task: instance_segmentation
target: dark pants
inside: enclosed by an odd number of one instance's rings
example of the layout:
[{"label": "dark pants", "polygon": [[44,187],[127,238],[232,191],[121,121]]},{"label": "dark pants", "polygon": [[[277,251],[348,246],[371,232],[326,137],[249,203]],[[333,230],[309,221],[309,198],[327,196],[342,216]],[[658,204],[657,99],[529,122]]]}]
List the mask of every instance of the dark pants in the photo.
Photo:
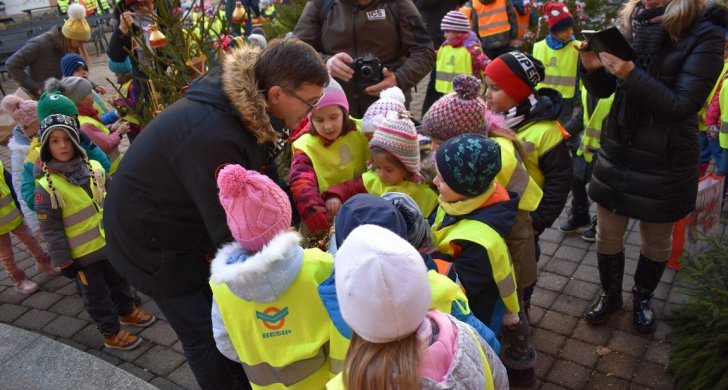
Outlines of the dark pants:
[{"label": "dark pants", "polygon": [[111,265],[108,260],[104,259],[82,268],[77,275],[75,281],[86,310],[100,331],[105,334],[117,334],[120,330],[119,317],[131,314],[133,307],[133,301],[129,286]]},{"label": "dark pants", "polygon": [[586,187],[591,178],[593,167],[593,163],[587,163],[583,156],[573,156],[573,168],[574,172],[571,191],[572,191],[571,214],[571,218],[578,223],[586,223],[590,222],[589,210],[590,200],[589,200]]},{"label": "dark pants", "polygon": [[198,383],[202,389],[216,389],[224,390],[229,389],[250,388],[241,365],[228,359],[217,350],[212,330],[211,312],[212,302],[212,292],[206,283],[203,288],[191,294],[173,297],[152,296],[152,298],[167,319],[179,338],[189,365]]},{"label": "dark pants", "polygon": [[492,48],[487,48],[483,47],[484,54],[490,59],[493,60],[497,58],[499,56],[514,50],[512,47],[508,46],[504,46],[500,47]]},{"label": "dark pants", "polygon": [[431,72],[422,109],[422,118],[426,114],[429,109],[443,94],[435,90],[436,70],[432,69],[434,70]]},{"label": "dark pants", "polygon": [[[246,34],[249,35],[253,29],[252,25],[251,18],[260,16],[259,0],[249,0],[241,2],[246,9],[247,17],[244,28]],[[231,31],[234,35],[240,35],[241,31],[240,26],[232,22],[232,13],[236,6],[237,0],[226,0],[226,20],[230,27]]]}]

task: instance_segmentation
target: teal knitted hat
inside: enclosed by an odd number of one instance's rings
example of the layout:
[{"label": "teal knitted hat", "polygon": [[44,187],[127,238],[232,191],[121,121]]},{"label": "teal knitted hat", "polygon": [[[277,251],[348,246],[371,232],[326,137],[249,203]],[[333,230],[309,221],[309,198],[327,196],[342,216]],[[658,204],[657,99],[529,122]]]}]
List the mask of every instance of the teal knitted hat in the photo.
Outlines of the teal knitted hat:
[{"label": "teal knitted hat", "polygon": [[79,113],[75,103],[63,95],[59,92],[52,93],[43,93],[40,98],[37,105],[37,114],[40,123],[47,117],[52,114],[60,114],[70,116],[78,115]]},{"label": "teal knitted hat", "polygon": [[125,60],[121,62],[112,61],[110,58],[108,61],[108,66],[111,71],[116,74],[123,74],[132,72],[132,65],[128,55]]},{"label": "teal knitted hat", "polygon": [[471,197],[479,195],[486,191],[501,169],[501,153],[499,144],[481,135],[469,133],[452,138],[441,145],[436,152],[436,160],[437,168],[443,180],[452,190],[461,195]]}]

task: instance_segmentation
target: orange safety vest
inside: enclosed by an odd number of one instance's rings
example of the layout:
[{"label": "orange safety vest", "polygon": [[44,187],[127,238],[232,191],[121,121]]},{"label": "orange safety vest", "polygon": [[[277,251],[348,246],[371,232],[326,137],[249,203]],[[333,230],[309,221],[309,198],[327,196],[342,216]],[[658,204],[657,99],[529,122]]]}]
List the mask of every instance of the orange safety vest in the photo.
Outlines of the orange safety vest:
[{"label": "orange safety vest", "polygon": [[475,19],[470,12],[474,9],[477,16],[478,34],[480,38],[510,31],[511,27],[508,17],[506,5],[506,0],[496,0],[492,3],[486,5],[477,0],[473,0],[459,10],[464,13],[471,22]]},{"label": "orange safety vest", "polygon": [[526,6],[525,11],[526,11],[524,15],[521,15],[520,12],[516,12],[518,28],[517,38],[523,40],[529,28],[531,15],[531,8]]}]

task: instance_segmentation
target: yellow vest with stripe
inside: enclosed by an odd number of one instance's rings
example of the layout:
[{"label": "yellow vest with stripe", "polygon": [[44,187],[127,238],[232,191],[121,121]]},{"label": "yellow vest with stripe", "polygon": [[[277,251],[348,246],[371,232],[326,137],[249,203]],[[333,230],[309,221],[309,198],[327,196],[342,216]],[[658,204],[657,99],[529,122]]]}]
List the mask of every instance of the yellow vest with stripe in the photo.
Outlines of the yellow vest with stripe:
[{"label": "yellow vest with stripe", "polygon": [[368,140],[358,128],[336,139],[330,146],[324,146],[324,139],[317,135],[305,134],[293,142],[293,151],[299,150],[305,153],[312,162],[320,192],[325,191],[333,185],[359,177],[366,168],[366,162],[369,157]]},{"label": "yellow vest with stripe", "polygon": [[[80,186],[68,182],[62,173],[49,173],[54,188],[61,194],[63,199],[62,216],[65,233],[73,260],[104,248],[106,244],[103,226],[103,204],[99,204]],[[105,173],[103,167],[94,160],[90,160],[91,167],[96,172],[100,172],[103,182],[101,187],[105,187]],[[46,176],[41,176],[35,182],[42,186],[49,194],[51,190]],[[90,177],[87,185],[93,191],[97,191]]]},{"label": "yellow vest with stripe", "polygon": [[434,211],[438,204],[438,195],[430,186],[425,183],[418,184],[410,181],[404,181],[396,185],[387,185],[383,183],[380,176],[374,171],[369,170],[362,175],[363,183],[368,193],[373,195],[380,196],[386,193],[396,192],[405,193],[414,199],[426,219]]},{"label": "yellow vest with stripe", "polygon": [[[488,4],[484,4],[477,0],[473,0],[459,9],[468,17],[472,24],[473,20],[477,17],[478,35],[481,38],[501,33],[510,31],[511,27],[508,17],[506,5],[506,0],[496,0],[492,3]],[[473,10],[475,13],[475,18],[472,15]]]},{"label": "yellow vest with stripe", "polygon": [[105,11],[107,11],[111,9],[111,4],[106,0],[97,0],[100,2],[101,6],[101,8]]},{"label": "yellow vest with stripe", "polygon": [[0,235],[8,233],[18,227],[22,223],[23,219],[22,215],[18,209],[12,196],[10,187],[6,182],[3,173],[4,168],[0,160]]},{"label": "yellow vest with stripe", "polygon": [[92,90],[93,104],[92,103],[93,108],[97,110],[98,112],[99,117],[108,113],[110,111],[109,110],[106,104],[100,94],[99,95],[96,91]]},{"label": "yellow vest with stripe", "polygon": [[519,306],[516,289],[515,273],[505,241],[495,230],[483,222],[467,219],[462,219],[458,222],[445,227],[440,227],[446,214],[441,206],[438,210],[433,228],[434,242],[439,251],[450,256],[454,255],[454,249],[449,245],[452,241],[463,240],[475,243],[486,249],[489,258],[494,280],[508,312],[518,314]]},{"label": "yellow vest with stripe", "polygon": [[[698,114],[698,127],[700,131],[707,131],[707,125],[705,124],[705,120],[707,112],[707,108],[712,101],[717,91],[718,87],[722,83],[725,76],[728,71],[728,62],[725,62],[722,70],[717,82],[714,86],[709,95],[706,101],[701,109]],[[721,105],[721,114],[723,111]],[[722,87],[721,92],[722,94]]]},{"label": "yellow vest with stripe", "polygon": [[97,11],[95,10],[99,7],[96,0],[80,0],[80,3],[85,7],[86,11],[86,15],[91,15]]},{"label": "yellow vest with stripe", "polygon": [[590,164],[593,160],[593,156],[601,147],[600,141],[603,122],[610,111],[614,97],[614,93],[607,98],[599,99],[591,115],[588,114],[587,97],[587,91],[583,86],[581,96],[583,111],[583,118],[585,129],[579,146],[577,151],[577,155],[582,156]]},{"label": "yellow vest with stripe", "polygon": [[553,50],[547,44],[545,39],[534,44],[533,49],[533,56],[544,64],[545,68],[545,77],[544,81],[538,84],[538,88],[548,87],[559,91],[564,99],[571,99],[576,95],[577,87],[577,67],[579,59],[579,52],[573,49],[573,46],[579,46],[581,42],[577,40],[570,42],[564,47],[558,50]]},{"label": "yellow vest with stripe", "polygon": [[[132,81],[131,79],[121,85],[119,89],[122,95],[117,94],[115,98],[122,98],[126,100],[129,96],[129,89],[131,85]],[[138,115],[133,113],[129,110],[122,118],[124,120],[131,123],[138,125],[142,122]]]},{"label": "yellow vest with stripe", "polygon": [[329,339],[329,316],[320,298],[317,287],[331,275],[333,264],[332,255],[315,249],[305,249],[301,270],[287,291],[276,301],[265,303],[245,300],[235,295],[226,284],[210,284],[227,331],[253,389],[321,389],[330,378],[327,351]]},{"label": "yellow vest with stripe", "polygon": [[518,193],[520,197],[518,208],[521,210],[530,212],[536,210],[543,196],[543,192],[539,186],[529,174],[518,151],[512,141],[508,138],[496,136],[490,138],[499,144],[501,148],[501,159],[502,166],[501,170],[495,178],[498,183],[509,191]]},{"label": "yellow vest with stripe", "polygon": [[[105,134],[109,136],[110,132],[109,129],[102,123],[95,119],[89,116],[79,115],[78,118],[80,125],[89,124],[95,126]],[[111,167],[109,172],[112,176],[114,174],[121,160],[121,156],[118,145],[112,152],[107,154],[111,162]]]},{"label": "yellow vest with stripe", "polygon": [[436,66],[436,76],[435,87],[436,91],[445,94],[453,92],[452,83],[455,77],[461,74],[472,75],[473,71],[472,60],[470,52],[464,46],[458,47],[454,47],[450,45],[442,45],[438,50]]},{"label": "yellow vest with stripe", "polygon": [[64,14],[66,14],[69,4],[69,0],[57,0],[57,4],[61,13]]},{"label": "yellow vest with stripe", "polygon": [[722,81],[723,83],[719,97],[719,102],[721,110],[721,123],[719,137],[719,141],[721,148],[728,149],[728,79]]},{"label": "yellow vest with stripe", "polygon": [[[428,280],[431,291],[431,303],[429,309],[436,309],[444,313],[451,314],[453,305],[456,305],[463,314],[467,315],[471,313],[467,298],[460,286],[446,276],[440,274],[433,269],[428,272]],[[341,334],[332,322],[331,328],[330,351],[329,350],[330,362],[330,371],[332,377],[342,372],[347,352],[350,344],[350,340]]]},{"label": "yellow vest with stripe", "polygon": [[524,127],[518,130],[517,136],[524,144],[527,150],[532,150],[525,161],[526,168],[531,176],[538,185],[543,188],[545,177],[539,166],[539,157],[547,153],[561,142],[562,142],[564,137],[560,130],[560,126],[556,120],[543,120],[528,124]]}]

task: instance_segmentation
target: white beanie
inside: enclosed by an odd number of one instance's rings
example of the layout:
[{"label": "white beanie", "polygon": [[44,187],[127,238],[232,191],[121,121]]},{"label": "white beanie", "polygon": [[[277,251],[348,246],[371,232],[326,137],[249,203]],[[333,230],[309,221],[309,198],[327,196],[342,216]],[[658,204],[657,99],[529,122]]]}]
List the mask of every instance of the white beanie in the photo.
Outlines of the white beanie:
[{"label": "white beanie", "polygon": [[386,343],[403,339],[416,331],[425,318],[431,302],[431,293],[425,264],[419,252],[405,240],[389,230],[375,225],[362,225],[352,231],[338,250],[335,258],[336,292],[340,305],[341,314],[348,325],[366,341],[374,343]]}]

